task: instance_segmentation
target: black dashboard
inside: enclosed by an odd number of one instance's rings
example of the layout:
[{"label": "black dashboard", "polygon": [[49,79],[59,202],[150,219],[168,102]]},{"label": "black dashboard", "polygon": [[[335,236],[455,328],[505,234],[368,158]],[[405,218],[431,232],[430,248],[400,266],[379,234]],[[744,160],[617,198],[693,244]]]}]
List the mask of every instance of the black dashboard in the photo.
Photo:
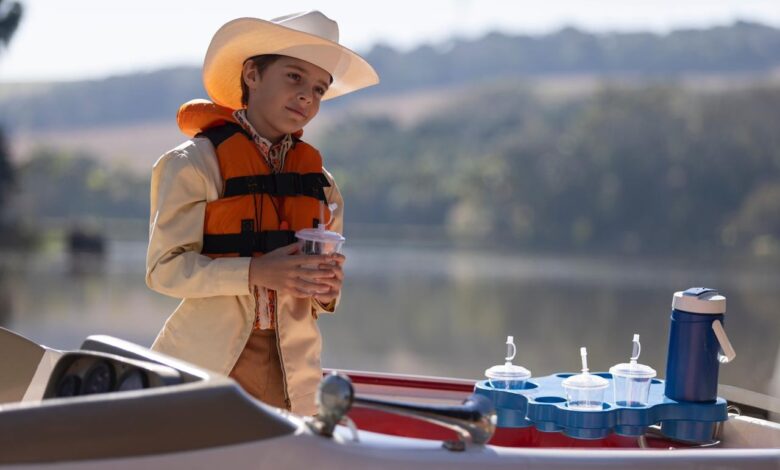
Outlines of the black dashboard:
[{"label": "black dashboard", "polygon": [[53,369],[44,393],[43,398],[60,398],[122,391],[139,390],[183,383],[179,370],[161,364],[99,352],[85,351],[65,353]]}]

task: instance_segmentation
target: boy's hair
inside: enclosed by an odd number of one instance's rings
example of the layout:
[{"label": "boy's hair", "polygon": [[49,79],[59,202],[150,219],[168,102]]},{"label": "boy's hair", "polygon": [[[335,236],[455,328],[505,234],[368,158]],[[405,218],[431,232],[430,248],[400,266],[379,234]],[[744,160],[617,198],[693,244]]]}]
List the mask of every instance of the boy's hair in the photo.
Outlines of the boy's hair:
[{"label": "boy's hair", "polygon": [[[246,61],[252,61],[252,65],[262,77],[264,70],[278,60],[284,56],[275,54],[265,54],[251,57]],[[243,73],[242,72],[240,79],[242,93],[241,100],[242,106],[247,107],[249,96],[249,91],[243,77]]]}]

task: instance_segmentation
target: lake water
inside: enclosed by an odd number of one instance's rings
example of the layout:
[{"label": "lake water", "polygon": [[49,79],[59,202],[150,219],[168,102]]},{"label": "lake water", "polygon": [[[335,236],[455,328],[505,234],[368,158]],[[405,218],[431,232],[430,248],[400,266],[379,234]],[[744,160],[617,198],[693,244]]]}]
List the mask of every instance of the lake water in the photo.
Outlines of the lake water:
[{"label": "lake water", "polygon": [[[721,366],[720,382],[775,396],[780,395],[780,266],[752,262],[702,265],[691,262],[614,258],[557,257],[457,250],[449,248],[354,244],[347,249],[346,279],[339,313],[319,318],[324,338],[323,364],[327,367],[480,379],[486,368],[503,361],[506,335],[514,335],[517,346],[517,361],[539,376],[580,368],[579,346],[588,346],[590,370],[603,372],[615,363],[628,361],[633,333],[641,334],[642,354],[640,361],[654,368],[664,377],[672,292],[694,286],[716,287],[729,299],[725,327],[738,355],[734,363]],[[148,346],[178,301],[150,291],[143,282],[145,243],[113,243],[103,268],[81,275],[69,274],[64,256],[56,253],[14,258],[6,253],[0,264],[0,324],[49,346],[61,349],[76,348],[88,334],[109,334]]]}]

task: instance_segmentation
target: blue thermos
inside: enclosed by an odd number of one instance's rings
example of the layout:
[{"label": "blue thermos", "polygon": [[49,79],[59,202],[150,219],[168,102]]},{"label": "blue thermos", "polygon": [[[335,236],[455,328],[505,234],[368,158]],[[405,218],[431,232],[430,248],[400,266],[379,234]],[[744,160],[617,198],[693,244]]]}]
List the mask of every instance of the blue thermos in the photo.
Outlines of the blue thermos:
[{"label": "blue thermos", "polygon": [[726,298],[713,289],[698,287],[675,293],[673,298],[666,373],[665,396],[676,401],[695,402],[715,402],[717,395],[719,364],[732,361],[736,355],[723,328],[726,306]]}]

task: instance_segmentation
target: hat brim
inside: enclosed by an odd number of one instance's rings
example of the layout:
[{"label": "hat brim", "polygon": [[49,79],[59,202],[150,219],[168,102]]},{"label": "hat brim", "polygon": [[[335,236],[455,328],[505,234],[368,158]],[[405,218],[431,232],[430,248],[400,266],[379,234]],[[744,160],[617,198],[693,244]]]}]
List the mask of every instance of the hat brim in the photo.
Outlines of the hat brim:
[{"label": "hat brim", "polygon": [[234,109],[242,108],[240,79],[244,62],[250,57],[266,54],[277,54],[292,57],[306,61],[319,67],[331,74],[334,80],[322,99],[328,100],[379,83],[379,77],[371,65],[356,53],[336,43],[320,37],[256,18],[240,18],[224,24],[214,35],[207,51],[203,67],[203,82],[207,93],[215,103]]}]

